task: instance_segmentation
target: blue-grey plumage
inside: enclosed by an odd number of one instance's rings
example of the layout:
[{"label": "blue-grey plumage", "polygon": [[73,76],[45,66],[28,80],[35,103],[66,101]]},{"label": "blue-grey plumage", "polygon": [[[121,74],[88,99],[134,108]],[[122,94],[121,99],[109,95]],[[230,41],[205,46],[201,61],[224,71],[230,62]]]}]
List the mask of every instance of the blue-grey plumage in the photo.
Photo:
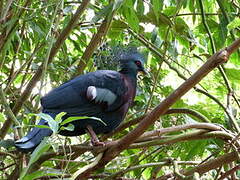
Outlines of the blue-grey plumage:
[{"label": "blue-grey plumage", "polygon": [[[120,71],[102,70],[88,73],[77,77],[63,84],[57,88],[52,90],[48,94],[41,98],[41,103],[44,113],[50,114],[54,118],[59,112],[64,112],[68,113],[63,118],[65,119],[71,116],[84,116],[100,118],[104,123],[97,121],[94,119],[83,119],[70,122],[75,126],[73,131],[62,130],[58,133],[65,136],[75,136],[83,134],[90,128],[97,134],[110,132],[116,128],[123,120],[135,96],[137,80],[136,76],[138,71],[144,71],[142,55],[136,52],[131,52],[129,55],[125,54],[120,58],[121,69]],[[39,128],[35,127],[23,138],[15,142],[15,144],[18,149],[22,151],[32,151],[41,141],[46,136],[50,136],[53,132],[49,129]],[[41,120],[40,124],[47,124],[45,120]]]},{"label": "blue-grey plumage", "polygon": [[89,86],[87,89],[87,98],[92,101],[93,100],[97,103],[101,103],[106,102],[109,107],[116,99],[118,97],[110,90],[106,88],[101,88],[93,86]]}]

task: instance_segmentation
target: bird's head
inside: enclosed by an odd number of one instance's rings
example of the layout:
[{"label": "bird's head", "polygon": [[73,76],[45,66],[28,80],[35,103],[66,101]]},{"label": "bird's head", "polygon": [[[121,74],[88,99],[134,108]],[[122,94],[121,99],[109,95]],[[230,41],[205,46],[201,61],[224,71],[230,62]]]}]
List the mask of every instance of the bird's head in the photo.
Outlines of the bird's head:
[{"label": "bird's head", "polygon": [[129,50],[124,52],[120,54],[118,58],[119,58],[120,65],[121,69],[121,72],[130,73],[138,74],[136,73],[141,72],[145,74],[146,74],[146,72],[144,68],[144,64],[145,60],[144,56],[135,49],[131,50]]}]

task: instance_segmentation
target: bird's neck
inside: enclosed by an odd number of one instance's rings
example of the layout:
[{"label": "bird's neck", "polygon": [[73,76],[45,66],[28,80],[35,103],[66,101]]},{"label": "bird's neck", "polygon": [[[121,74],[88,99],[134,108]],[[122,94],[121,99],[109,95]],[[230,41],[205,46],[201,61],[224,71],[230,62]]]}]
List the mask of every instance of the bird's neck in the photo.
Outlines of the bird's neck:
[{"label": "bird's neck", "polygon": [[131,80],[132,85],[134,86],[132,87],[136,87],[137,79],[137,72],[135,72],[126,68],[127,69],[123,69],[119,71],[119,72],[125,76],[130,82]]},{"label": "bird's neck", "polygon": [[127,68],[123,68],[120,70],[120,74],[121,73],[129,77],[135,78],[136,80],[137,72],[138,71],[131,69]]}]

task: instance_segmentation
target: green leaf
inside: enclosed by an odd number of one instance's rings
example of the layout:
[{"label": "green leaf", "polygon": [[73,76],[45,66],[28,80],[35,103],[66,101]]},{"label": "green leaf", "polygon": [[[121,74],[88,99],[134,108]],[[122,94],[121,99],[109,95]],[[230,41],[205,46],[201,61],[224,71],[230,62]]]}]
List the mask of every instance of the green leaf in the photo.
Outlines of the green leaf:
[{"label": "green leaf", "polygon": [[124,29],[128,28],[128,25],[122,21],[118,20],[114,20],[111,24],[111,27],[109,31],[108,32],[108,36],[111,38],[116,38],[120,35],[122,35],[122,33],[124,30]]},{"label": "green leaf", "polygon": [[95,117],[81,116],[75,116],[77,117],[73,116],[71,117],[69,117],[62,122],[61,125],[62,126],[68,123],[78,120],[86,119],[90,119],[98,121],[102,123],[106,126],[107,126],[107,124],[99,118]]},{"label": "green leaf", "polygon": [[32,164],[38,160],[41,155],[49,149],[51,145],[48,142],[48,138],[50,137],[45,137],[32,153],[30,157],[30,159],[27,167],[22,170],[24,171],[22,171],[20,176],[20,180],[25,180],[29,179],[25,177],[27,173],[29,168],[30,168]]},{"label": "green leaf", "polygon": [[114,11],[121,7],[122,3],[123,5],[124,0],[116,0],[114,1],[113,2],[113,6],[112,10]]},{"label": "green leaf", "polygon": [[67,114],[66,112],[62,112],[58,114],[57,114],[55,118],[56,121],[60,123],[61,121],[62,123],[62,117]]},{"label": "green leaf", "polygon": [[138,16],[139,15],[143,15],[144,13],[144,4],[142,0],[137,0],[137,8],[136,8]]},{"label": "green leaf", "polygon": [[176,7],[174,6],[170,6],[166,8],[163,10],[163,13],[167,16],[174,16],[176,12]]},{"label": "green leaf", "polygon": [[193,18],[193,22],[195,25],[197,15],[194,15],[197,13],[194,13],[198,10],[194,7],[196,7],[196,0],[187,1],[191,4],[189,4],[191,11],[192,13],[193,11],[193,17],[192,20]]},{"label": "green leaf", "polygon": [[101,18],[105,17],[113,11],[113,5],[111,2],[109,5],[104,7],[105,8],[100,9],[99,13],[98,11],[97,14],[92,18],[91,23],[95,23],[101,19]]},{"label": "green leaf", "polygon": [[161,12],[163,6],[163,2],[159,0],[152,0],[152,5],[153,11],[156,17],[157,22],[157,24],[159,20],[159,16]]},{"label": "green leaf", "polygon": [[187,154],[186,155],[185,159],[187,160],[191,160],[194,156],[198,155],[201,156],[205,149],[207,145],[207,140],[196,140],[198,141],[194,141],[190,143],[189,141],[188,144],[189,144],[188,147],[189,147],[188,150],[189,150]]},{"label": "green leaf", "polygon": [[28,125],[33,127],[44,128],[51,129],[49,126],[45,125]]},{"label": "green leaf", "polygon": [[170,18],[164,14],[162,13],[160,13],[159,16],[159,24],[162,25],[172,26],[173,24]]},{"label": "green leaf", "polygon": [[227,38],[228,31],[227,26],[228,22],[224,16],[220,16],[219,19],[220,23],[219,21],[219,31],[216,32],[215,35],[216,33],[214,40],[215,38],[216,43],[214,44],[216,44],[216,48],[219,49],[223,47]]},{"label": "green leaf", "polygon": [[187,33],[189,28],[188,26],[184,20],[182,18],[178,17],[175,19],[175,26],[174,26],[177,33],[181,34],[182,35],[186,35],[186,31]]},{"label": "green leaf", "polygon": [[54,176],[65,175],[61,172],[55,171],[51,172],[41,171],[42,170],[38,171],[40,170],[36,171],[32,173],[25,176],[23,180],[31,180],[39,178],[43,176]]},{"label": "green leaf", "polygon": [[124,6],[123,10],[124,16],[125,17],[127,22],[132,29],[136,32],[140,31],[139,30],[139,20],[136,14],[136,13],[132,7],[131,8],[127,6]]},{"label": "green leaf", "polygon": [[116,30],[122,31],[122,30],[127,28],[128,27],[127,24],[120,20],[114,20],[111,25],[111,29],[112,28]]},{"label": "green leaf", "polygon": [[50,145],[48,141],[49,137],[45,137],[41,142],[32,153],[30,157],[31,157],[29,161],[29,163],[30,165],[37,161],[41,155],[49,149],[51,145]]},{"label": "green leaf", "polygon": [[66,126],[63,126],[59,129],[61,130],[74,131],[74,127],[75,128],[73,124],[68,124],[68,126],[64,127]]},{"label": "green leaf", "polygon": [[10,139],[6,139],[8,140],[1,140],[0,143],[0,147],[2,147],[6,149],[16,146],[14,144],[14,140]]},{"label": "green leaf", "polygon": [[0,114],[0,122],[4,122],[5,121],[5,117],[3,113],[1,111]]},{"label": "green leaf", "polygon": [[26,174],[28,175],[24,176],[23,180],[27,180],[39,178],[46,175],[47,173],[44,171],[36,171],[30,174]]},{"label": "green leaf", "polygon": [[228,30],[233,30],[231,29],[239,28],[240,26],[240,18],[239,17],[235,17],[235,19],[227,25]]},{"label": "green leaf", "polygon": [[49,126],[54,133],[57,133],[59,128],[59,123],[56,121],[49,115],[45,113],[40,113],[35,115],[38,116],[43,119],[47,121]]},{"label": "green leaf", "polygon": [[240,75],[239,77],[240,71],[240,69],[230,68],[225,68],[226,74],[230,80],[234,81],[238,80],[236,81],[240,81]]}]

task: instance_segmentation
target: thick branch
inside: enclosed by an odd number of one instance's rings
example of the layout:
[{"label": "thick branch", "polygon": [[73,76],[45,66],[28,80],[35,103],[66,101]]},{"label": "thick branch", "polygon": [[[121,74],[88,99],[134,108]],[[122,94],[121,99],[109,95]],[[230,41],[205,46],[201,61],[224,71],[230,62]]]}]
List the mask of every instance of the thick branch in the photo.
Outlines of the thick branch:
[{"label": "thick branch", "polygon": [[[235,137],[228,133],[224,131],[218,126],[213,124],[207,123],[199,123],[195,124],[182,125],[174,127],[164,128],[157,131],[152,131],[144,133],[137,141],[129,146],[128,149],[145,148],[151,146],[162,145],[166,145],[184,141],[195,140],[214,138],[217,138],[225,140],[233,140]],[[74,154],[70,156],[73,157],[77,152],[78,156],[77,157],[87,151],[93,152],[91,153],[96,154],[103,152],[108,148],[111,148],[116,143],[107,143],[106,146],[97,146],[81,145],[83,144],[77,145],[72,145],[71,147],[67,146],[60,147],[60,150],[57,152],[48,152],[43,154],[30,168],[30,172],[37,171],[40,167],[42,163],[54,157],[63,155],[66,153],[72,152]],[[190,132],[184,133],[178,135],[168,136],[161,136],[164,134],[172,132],[179,132],[183,130],[191,129],[195,128],[199,130],[194,130]],[[238,143],[236,147],[240,147]]]},{"label": "thick branch", "polygon": [[[169,61],[165,58],[163,57],[161,52],[160,51],[155,45],[148,41],[147,41],[145,37],[139,34],[139,35],[134,32],[133,31],[129,29],[129,32],[142,43],[150,50],[167,64],[169,68],[176,72],[178,76],[184,80],[188,80],[187,79],[177,68],[173,67]],[[230,121],[234,123],[234,120],[222,103],[219,102],[216,98],[205,91],[200,89],[196,87],[194,89],[198,92],[199,92],[207,96],[218,104],[222,107],[228,117]],[[224,73],[222,73],[224,81],[228,88],[229,87],[231,86],[227,84],[229,84],[225,77]],[[237,101],[235,95],[232,96],[239,105],[238,100]]]},{"label": "thick branch", "polygon": [[184,172],[183,174],[188,176],[193,174],[194,172],[198,172],[199,174],[203,174],[213,169],[216,169],[224,165],[224,164],[228,164],[234,161],[239,160],[237,152],[232,152],[223,155],[217,158],[212,159],[204,163],[203,163],[196,167],[190,170]]},{"label": "thick branch", "polygon": [[101,160],[98,163],[98,164],[88,169],[84,172],[77,177],[79,178],[84,178],[88,177],[91,172],[99,168],[104,166],[110,161],[114,158],[122,151],[125,149],[136,140],[139,136],[143,134],[146,129],[150,126],[162,115],[179,99],[187,92],[203,79],[206,75],[219,65],[227,61],[228,58],[231,53],[237,49],[240,45],[240,39],[239,39],[233,44],[238,44],[233,50],[229,50],[229,47],[216,53],[208,59],[208,61],[196,72],[188,79],[178,88],[172,93],[161,103],[151,112],[146,116],[136,128],[124,137],[117,142],[113,147],[108,149]]},{"label": "thick branch", "polygon": [[187,92],[199,82],[212,70],[220,64],[226,61],[227,51],[223,50],[216,54],[211,57],[195,74],[188,79],[178,88],[171,94],[147,116],[143,119],[143,121],[139,124],[137,128],[136,128],[130,133],[120,140],[120,141],[116,146],[116,148],[120,150],[120,151],[124,149],[138,137],[151,125],[162,115],[179,99]]},{"label": "thick branch", "polygon": [[240,39],[237,39],[237,40],[232,43],[232,44],[227,47],[226,46],[226,51],[230,54],[234,53],[234,51],[235,51],[239,48],[240,44]]},{"label": "thick branch", "polygon": [[228,171],[227,171],[223,174],[221,176],[219,179],[219,180],[223,180],[235,172],[239,170],[240,170],[240,165],[237,165],[237,166],[233,168]]}]

